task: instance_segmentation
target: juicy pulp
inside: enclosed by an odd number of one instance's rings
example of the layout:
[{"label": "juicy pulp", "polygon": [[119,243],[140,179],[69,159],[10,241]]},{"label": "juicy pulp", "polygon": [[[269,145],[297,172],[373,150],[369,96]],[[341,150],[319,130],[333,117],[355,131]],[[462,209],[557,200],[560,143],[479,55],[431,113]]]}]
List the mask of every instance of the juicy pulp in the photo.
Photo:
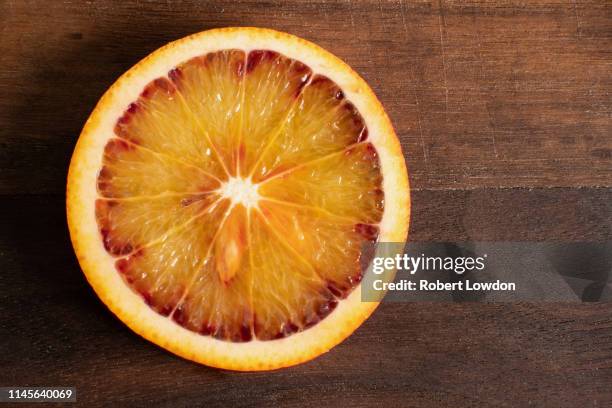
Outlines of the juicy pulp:
[{"label": "juicy pulp", "polygon": [[314,73],[308,66],[271,51],[225,50],[190,59],[148,85],[118,120],[113,137],[107,143],[98,179],[97,222],[106,250],[116,258],[116,268],[130,287],[142,296],[150,307],[189,330],[228,341],[273,340],[307,329],[326,317],[361,281],[359,260],[362,243],[376,240],[384,206],[381,172],[375,148],[368,141],[368,130],[362,117],[334,81]]}]

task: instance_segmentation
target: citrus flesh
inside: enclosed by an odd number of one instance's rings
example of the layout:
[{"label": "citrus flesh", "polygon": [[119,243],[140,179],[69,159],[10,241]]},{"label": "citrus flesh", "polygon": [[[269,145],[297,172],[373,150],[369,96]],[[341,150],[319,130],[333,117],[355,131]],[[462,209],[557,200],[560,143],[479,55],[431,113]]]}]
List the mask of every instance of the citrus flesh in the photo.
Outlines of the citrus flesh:
[{"label": "citrus flesh", "polygon": [[[405,240],[409,208],[406,173],[396,137],[380,105],[359,77],[327,53],[292,36],[261,29],[216,30],[216,35],[231,37],[246,31],[251,39],[233,42],[244,47],[221,47],[197,54],[196,47],[178,61],[166,56],[166,75],[152,76],[130,100],[130,91],[122,95],[123,107],[105,108],[104,97],[88,122],[73,157],[68,184],[68,215],[73,243],[87,277],[108,306],[140,334],[181,355],[211,365],[235,369],[268,369],[299,363],[325,351],[351,333],[371,312],[374,306],[356,301],[361,279],[360,253],[364,243],[382,240]],[[96,237],[81,240],[79,221],[88,216],[81,203],[92,199]],[[335,70],[347,71],[362,88],[343,87],[332,79]],[[307,48],[304,55],[289,57],[279,42]],[[374,129],[368,127],[368,115],[361,113],[346,91],[363,100]],[[96,252],[105,259],[104,266],[85,258],[97,238]],[[315,59],[309,65],[308,54],[313,52],[334,67],[326,72]],[[81,149],[82,139],[100,134],[90,149]],[[91,121],[103,122],[112,133],[103,135]],[[88,181],[87,194],[70,195]],[[97,281],[114,276],[115,286]],[[207,32],[197,35],[195,42],[207,41]],[[130,307],[120,296],[127,296],[126,287],[130,293]],[[262,343],[279,348],[270,354]]]}]

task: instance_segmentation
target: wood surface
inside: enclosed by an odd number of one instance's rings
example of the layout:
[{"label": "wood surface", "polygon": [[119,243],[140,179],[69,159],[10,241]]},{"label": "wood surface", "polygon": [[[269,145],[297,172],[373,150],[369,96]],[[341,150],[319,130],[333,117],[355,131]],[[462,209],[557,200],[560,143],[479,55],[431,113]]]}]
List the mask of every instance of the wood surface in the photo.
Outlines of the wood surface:
[{"label": "wood surface", "polygon": [[612,304],[385,304],[349,339],[326,355],[300,366],[269,373],[235,373],[212,369],[182,360],[135,335],[106,310],[85,281],[71,249],[65,221],[64,199],[67,164],[81,127],[103,91],[124,71],[159,46],[196,31],[223,26],[262,26],[288,31],[318,43],[349,63],[369,82],[389,112],[401,140],[410,172],[413,206],[410,239],[439,241],[502,240],[610,241],[612,232],[612,3],[603,1],[510,1],[498,2],[322,1],[295,2],[265,1],[34,1],[4,0],[0,2],[0,362],[0,385],[77,386],[79,406],[249,407],[254,406],[416,406],[584,407],[612,405]]}]

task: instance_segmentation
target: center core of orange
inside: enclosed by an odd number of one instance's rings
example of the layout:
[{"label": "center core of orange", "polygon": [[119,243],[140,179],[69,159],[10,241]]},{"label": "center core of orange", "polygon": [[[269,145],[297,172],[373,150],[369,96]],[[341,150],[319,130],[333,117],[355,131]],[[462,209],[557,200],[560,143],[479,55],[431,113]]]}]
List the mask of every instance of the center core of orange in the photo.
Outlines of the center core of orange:
[{"label": "center core of orange", "polygon": [[256,207],[260,197],[258,190],[259,185],[257,183],[253,183],[250,178],[231,177],[220,187],[219,192],[221,193],[222,197],[230,199],[233,205],[241,204],[247,208]]}]

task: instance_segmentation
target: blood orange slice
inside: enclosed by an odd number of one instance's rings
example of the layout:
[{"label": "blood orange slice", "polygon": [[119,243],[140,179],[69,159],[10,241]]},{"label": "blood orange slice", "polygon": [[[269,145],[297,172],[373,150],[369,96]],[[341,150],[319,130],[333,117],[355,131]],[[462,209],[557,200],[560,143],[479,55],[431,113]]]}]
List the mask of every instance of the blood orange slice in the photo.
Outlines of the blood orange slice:
[{"label": "blood orange slice", "polygon": [[287,34],[253,28],[209,30],[170,44],[151,54],[121,77],[102,98],[84,127],[73,156],[68,177],[67,202],[68,221],[74,248],[87,278],[104,303],[135,332],[176,354],[212,366],[238,370],[271,369],[300,363],[323,353],[353,332],[373,311],[377,303],[361,302],[360,250],[367,241],[404,241],[408,232],[409,196],[407,174],[398,140],[381,105],[365,82],[341,61],[315,45]]}]

